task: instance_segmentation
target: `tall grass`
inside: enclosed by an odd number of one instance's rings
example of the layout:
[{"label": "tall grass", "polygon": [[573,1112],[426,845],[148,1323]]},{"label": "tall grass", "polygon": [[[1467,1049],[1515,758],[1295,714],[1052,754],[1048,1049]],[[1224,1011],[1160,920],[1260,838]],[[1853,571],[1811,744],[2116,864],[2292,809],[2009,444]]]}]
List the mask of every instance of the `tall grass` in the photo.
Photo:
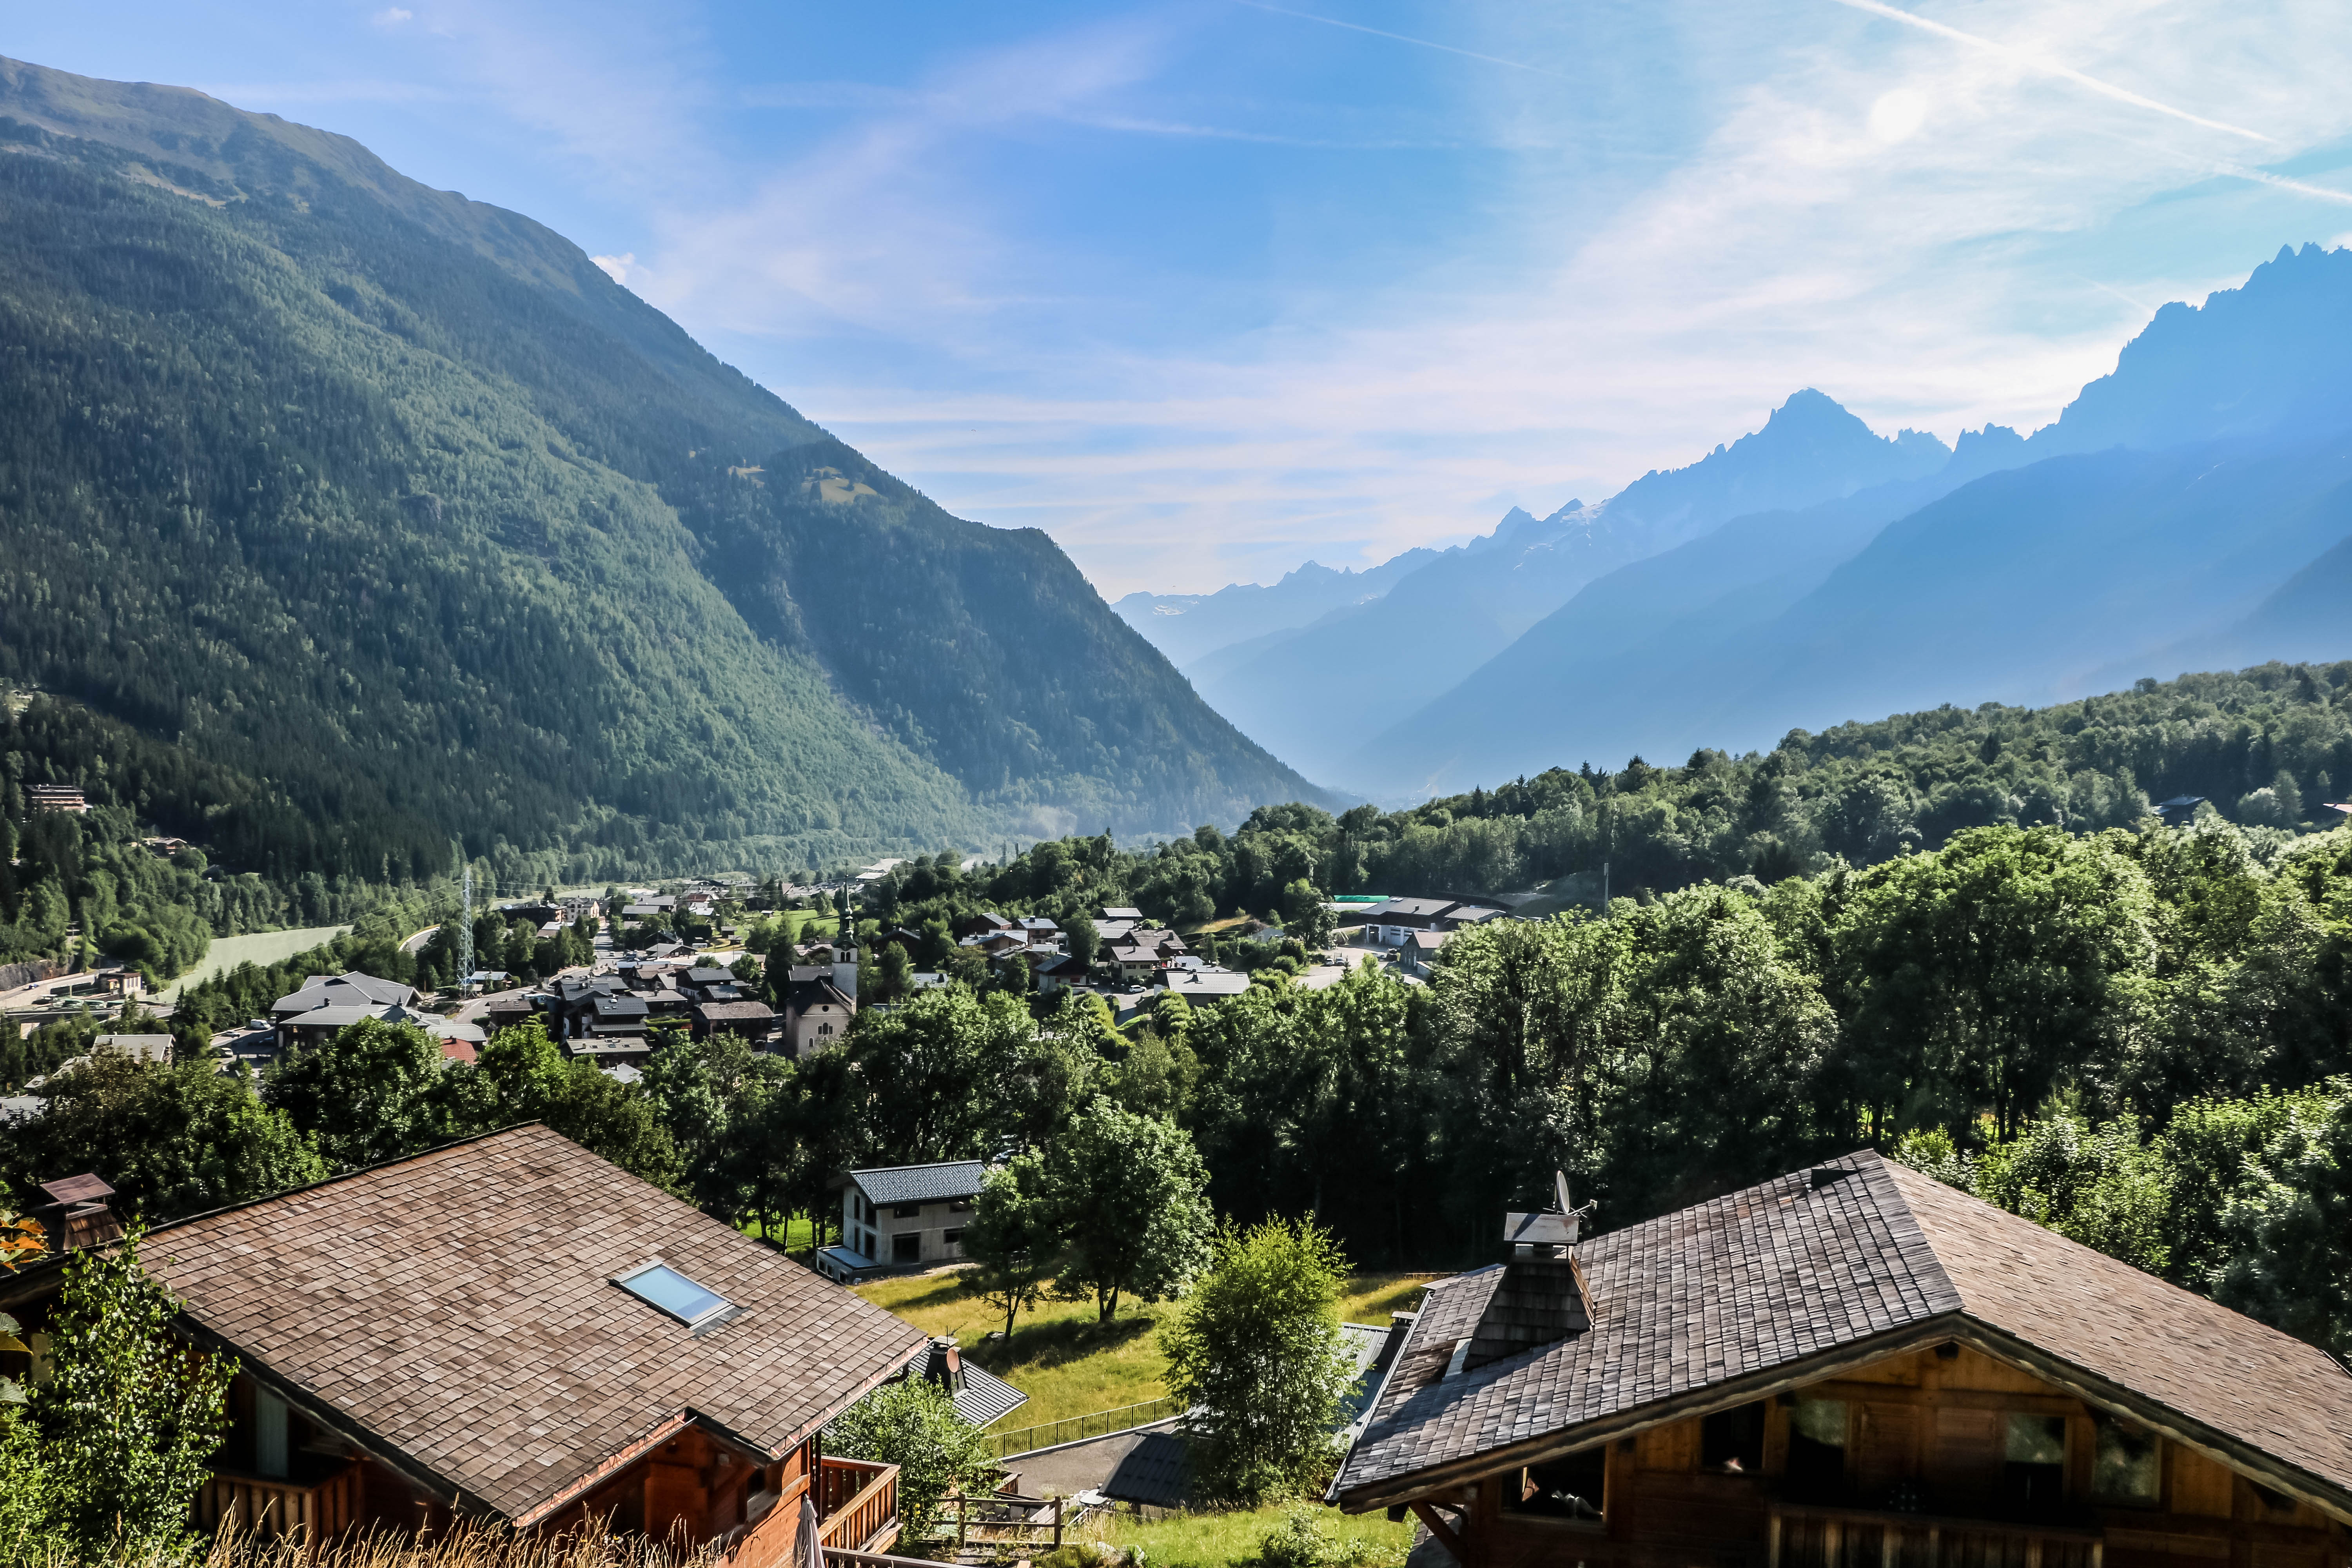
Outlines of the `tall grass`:
[{"label": "tall grass", "polygon": [[421,1538],[388,1532],[348,1536],[328,1544],[311,1558],[297,1537],[257,1539],[222,1532],[212,1543],[203,1568],[709,1568],[722,1558],[717,1545],[692,1548],[631,1536],[586,1531],[552,1541],[517,1537],[491,1528],[463,1526],[446,1533]]}]

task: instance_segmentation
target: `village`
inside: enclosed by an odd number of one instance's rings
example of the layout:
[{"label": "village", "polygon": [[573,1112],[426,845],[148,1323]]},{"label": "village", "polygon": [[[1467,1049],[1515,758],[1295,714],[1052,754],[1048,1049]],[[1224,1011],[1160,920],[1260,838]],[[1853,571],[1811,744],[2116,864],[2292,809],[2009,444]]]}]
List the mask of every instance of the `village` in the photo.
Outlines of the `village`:
[{"label": "village", "polygon": [[[2352,1384],[2338,1363],[2285,1336],[1864,1151],[1592,1239],[1563,1175],[1549,1209],[1496,1215],[1491,1263],[1457,1275],[1372,1276],[1348,1282],[1328,1502],[1412,1539],[1415,1568],[1499,1568],[1563,1558],[1644,1568],[1690,1560],[1764,1568],[2168,1568],[2215,1557],[2267,1568],[2342,1568],[2352,1536]],[[541,1127],[524,1125],[149,1230],[141,1244],[195,1342],[236,1354],[225,1437],[196,1502],[197,1522],[315,1543],[383,1526],[434,1531],[485,1521],[551,1541],[600,1521],[732,1563],[1012,1563],[1188,1519],[1208,1501],[1189,1446],[1211,1414],[1163,1397],[1087,1410],[996,1334],[940,1310],[975,1263],[968,1241],[1003,1160],[840,1167],[826,1184],[835,1207],[793,1252],[709,1217]],[[246,1025],[211,1037],[215,1071],[260,1078],[366,1022],[419,1030],[448,1063],[473,1063],[501,1031],[538,1028],[572,1061],[633,1086],[658,1053],[723,1037],[797,1066],[844,1049],[868,1021],[973,976],[1040,1009],[1087,997],[1132,1032],[1164,995],[1212,1009],[1261,986],[1329,984],[1362,963],[1408,987],[1426,980],[1457,935],[1513,919],[1499,900],[1357,899],[1327,905],[1329,938],[1303,966],[1229,968],[1135,907],[1098,907],[1083,940],[1048,918],[976,910],[952,923],[950,964],[918,970],[940,932],[859,919],[857,879],[825,888],[707,880],[490,904],[514,931],[585,945],[587,960],[530,981],[475,967],[445,996],[362,971],[311,974]],[[0,1305],[26,1332],[0,1372],[38,1384],[69,1258],[124,1235],[114,1190],[95,1173],[53,1173],[25,1214],[46,1245],[0,1282]],[[899,1465],[835,1451],[825,1434],[878,1387],[935,1388],[984,1453],[953,1497],[901,1515]],[[119,984],[89,993],[131,1019],[89,1050],[161,1068],[175,1057],[169,1013]],[[625,1344],[662,1352],[619,1385],[583,1373]],[[0,1105],[20,1125],[46,1109],[37,1080]],[[322,1318],[300,1304],[329,1282],[348,1309]],[[1176,1321],[1164,1307],[1147,1319],[1154,1345]],[[1039,1422],[1026,1385],[1057,1390]],[[410,1234],[434,1238],[420,1274]]]}]

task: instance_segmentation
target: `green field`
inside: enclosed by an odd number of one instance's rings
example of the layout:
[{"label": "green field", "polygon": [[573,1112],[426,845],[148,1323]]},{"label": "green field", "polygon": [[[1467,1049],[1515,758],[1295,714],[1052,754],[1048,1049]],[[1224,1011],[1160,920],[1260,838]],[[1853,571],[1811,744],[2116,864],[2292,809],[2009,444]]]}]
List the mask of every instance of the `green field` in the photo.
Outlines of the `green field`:
[{"label": "green field", "polygon": [[173,1001],[184,988],[247,963],[267,967],[323,945],[352,929],[349,925],[250,933],[212,940],[202,962],[157,994],[159,1001]]},{"label": "green field", "polygon": [[[980,1343],[983,1336],[1003,1327],[1002,1316],[961,1290],[955,1272],[885,1279],[856,1287],[858,1293],[931,1335],[954,1335],[976,1362],[1029,1395],[1029,1402],[1003,1420],[1006,1429],[1045,1423],[1164,1397],[1166,1363],[1159,1331],[1179,1310],[1174,1304],[1126,1305],[1109,1324],[1097,1323],[1093,1302],[1046,1302],[1038,1311],[1021,1315],[1010,1342]],[[1339,1307],[1344,1320],[1385,1324],[1391,1312],[1413,1308],[1433,1274],[1377,1274],[1353,1277]]]},{"label": "green field", "polygon": [[803,1253],[809,1251],[814,1246],[813,1229],[810,1220],[804,1216],[793,1216],[772,1231],[763,1231],[758,1218],[745,1218],[739,1226],[743,1233],[757,1238],[779,1241],[787,1252]]},{"label": "green field", "polygon": [[1116,1548],[1138,1548],[1147,1568],[1220,1568],[1259,1562],[1265,1536],[1280,1525],[1290,1510],[1306,1507],[1318,1530],[1333,1542],[1329,1561],[1369,1568],[1391,1568],[1402,1564],[1411,1550],[1415,1526],[1412,1521],[1391,1523],[1381,1512],[1349,1517],[1324,1506],[1294,1502],[1269,1504],[1249,1511],[1182,1513],[1146,1520],[1114,1513],[1100,1527],[1100,1537]]}]

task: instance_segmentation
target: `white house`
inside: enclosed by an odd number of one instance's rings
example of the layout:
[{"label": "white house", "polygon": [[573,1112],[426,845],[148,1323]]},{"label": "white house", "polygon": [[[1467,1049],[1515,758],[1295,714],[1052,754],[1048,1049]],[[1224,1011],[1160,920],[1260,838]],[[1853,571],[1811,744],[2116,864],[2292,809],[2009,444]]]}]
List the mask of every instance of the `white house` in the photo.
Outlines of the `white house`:
[{"label": "white house", "polygon": [[842,1215],[843,1243],[819,1249],[816,1259],[819,1271],[844,1282],[886,1268],[919,1267],[961,1260],[964,1230],[988,1167],[981,1161],[965,1161],[919,1165],[851,1170],[845,1178]]}]

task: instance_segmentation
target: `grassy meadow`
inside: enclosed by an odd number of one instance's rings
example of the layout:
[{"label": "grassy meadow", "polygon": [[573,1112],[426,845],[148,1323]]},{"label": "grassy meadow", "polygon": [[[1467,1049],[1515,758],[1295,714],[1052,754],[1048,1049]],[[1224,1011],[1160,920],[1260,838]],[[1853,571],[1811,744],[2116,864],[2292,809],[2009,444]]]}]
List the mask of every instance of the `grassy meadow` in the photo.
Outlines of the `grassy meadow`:
[{"label": "grassy meadow", "polygon": [[1281,1525],[1290,1510],[1309,1507],[1318,1528],[1331,1542],[1331,1561],[1364,1568],[1400,1568],[1411,1550],[1416,1524],[1412,1520],[1391,1524],[1382,1512],[1348,1517],[1332,1509],[1294,1501],[1229,1512],[1185,1512],[1146,1520],[1129,1514],[1111,1514],[1100,1525],[1101,1539],[1114,1548],[1138,1548],[1148,1568],[1223,1568],[1258,1562],[1265,1537]]},{"label": "grassy meadow", "polygon": [[[878,1279],[855,1288],[859,1294],[931,1335],[953,1335],[975,1362],[1029,1395],[1029,1402],[1003,1420],[1005,1429],[1045,1423],[1164,1397],[1166,1360],[1159,1334],[1179,1310],[1173,1303],[1131,1304],[1124,1300],[1112,1321],[1098,1324],[1094,1302],[1045,1301],[1036,1311],[1021,1313],[1010,1341],[982,1343],[982,1337],[1003,1327],[1001,1314],[961,1290],[957,1270]],[[1342,1320],[1386,1325],[1390,1312],[1413,1309],[1433,1274],[1368,1274],[1350,1278],[1339,1307]]]}]

